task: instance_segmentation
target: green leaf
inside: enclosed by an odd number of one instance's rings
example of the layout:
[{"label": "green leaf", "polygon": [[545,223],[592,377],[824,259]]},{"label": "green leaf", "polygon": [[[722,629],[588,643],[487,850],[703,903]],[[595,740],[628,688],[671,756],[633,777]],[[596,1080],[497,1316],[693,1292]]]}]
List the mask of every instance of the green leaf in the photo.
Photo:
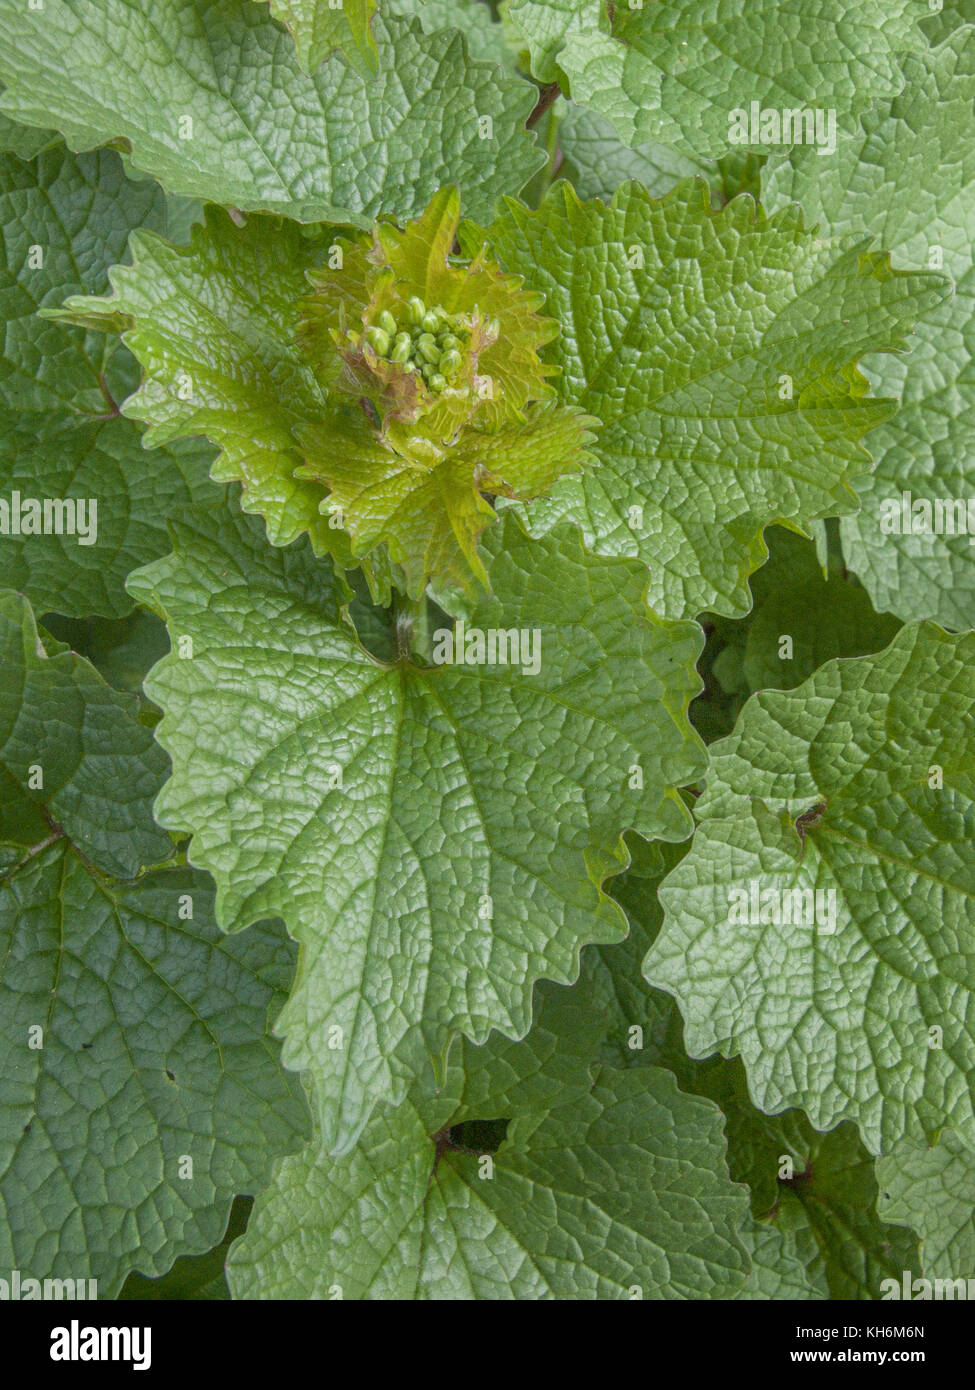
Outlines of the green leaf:
[{"label": "green leaf", "polygon": [[513,1040],[495,1031],[484,1045],[478,1046],[459,1038],[450,1052],[444,1081],[437,1091],[423,1099],[421,1086],[415,1086],[414,1100],[426,1117],[452,1126],[477,1121],[508,1120],[517,1115],[545,1115],[549,1110],[583,1101],[592,1087],[592,1066],[606,1030],[607,1019],[599,1009],[581,1008],[576,991],[543,981],[535,988],[532,1027],[522,1040]]},{"label": "green leaf", "polygon": [[42,621],[44,629],[90,662],[109,685],[141,696],[142,681],[147,672],[168,650],[168,640],[165,627],[155,615],[141,609],[135,609],[123,619],[114,620],[99,618],[80,620],[53,613],[44,614]]},{"label": "green leaf", "polygon": [[[37,320],[37,314],[72,293],[105,291],[109,267],[123,254],[130,229],[139,225],[166,231],[172,212],[158,187],[126,179],[119,157],[109,150],[78,157],[59,147],[28,163],[11,156],[0,157],[0,209],[7,255],[0,283],[7,319],[0,365],[0,536],[7,583],[23,591],[41,611],[52,607],[68,614],[121,616],[133,607],[122,586],[129,570],[166,552],[165,515],[207,495],[210,451],[196,442],[147,456],[136,427],[118,417],[112,393],[122,396],[132,387],[132,357],[103,334]],[[40,506],[39,523],[48,534],[31,532],[30,499]]]},{"label": "green leaf", "polygon": [[[538,314],[539,300],[482,258],[465,268],[447,262],[460,214],[457,189],[447,189],[405,231],[383,222],[371,234],[322,245],[305,238],[291,223],[281,227],[253,217],[243,230],[215,211],[185,250],[139,234],[133,238],[135,264],[112,270],[113,295],[67,300],[69,321],[117,329],[147,370],[142,389],[124,404],[124,414],[149,422],[148,444],[202,431],[222,449],[211,476],[244,482],[244,509],[265,516],[271,542],[285,545],[307,530],[317,553],[334,555],[346,568],[362,562],[381,594],[392,564],[402,566],[406,588],[417,596],[432,575],[442,587],[487,582],[476,540],[495,512],[484,496],[536,497],[561,473],[583,466],[591,421],[578,410],[544,408],[556,395],[537,353],[558,327]],[[464,355],[468,381],[494,383],[485,399],[468,388],[429,393],[416,373],[375,353],[367,340],[377,314],[395,311],[401,323],[408,300],[420,294],[463,324],[472,346]],[[362,399],[375,405],[367,417]]]},{"label": "green leaf", "polygon": [[881,97],[894,94],[902,84],[901,60],[906,52],[921,49],[925,41],[916,21],[930,12],[924,0],[862,0],[854,9],[840,0],[769,0],[759,8],[745,0],[702,6],[699,0],[658,0],[633,8],[624,1],[608,7],[599,0],[509,0],[508,17],[531,51],[533,73],[546,82],[562,76],[576,102],[608,117],[628,144],[652,141],[705,157],[723,154],[729,142],[730,113],[755,103],[764,109],[790,110],[807,101],[820,109],[833,109],[841,130],[854,129],[856,116]]},{"label": "green leaf", "polygon": [[0,151],[13,154],[24,160],[32,159],[44,150],[58,143],[60,138],[56,132],[17,124],[4,115],[0,115]]},{"label": "green leaf", "polygon": [[975,21],[975,5],[972,0],[947,0],[937,8],[938,0],[929,0],[929,8],[933,11],[921,21],[921,26],[927,36],[932,47],[937,45],[949,34],[961,26]]},{"label": "green leaf", "polygon": [[71,146],[82,149],[111,140],[126,140],[134,167],[154,175],[168,191],[249,210],[276,211],[301,220],[351,220],[365,225],[379,212],[406,217],[422,208],[439,185],[456,181],[469,189],[470,212],[489,217],[497,194],[518,191],[545,159],[523,127],[535,99],[531,85],[468,58],[459,33],[446,31],[424,36],[415,22],[376,15],[371,27],[378,46],[379,76],[367,81],[336,59],[309,75],[302,73],[291,37],[255,4],[229,5],[217,0],[174,0],[161,9],[153,0],[113,0],[75,10],[62,3],[36,12],[14,0],[2,0],[6,39],[0,58],[0,76],[7,85],[2,108],[17,121],[59,128]]},{"label": "green leaf", "polygon": [[914,1229],[921,1236],[922,1273],[928,1279],[963,1280],[966,1291],[957,1296],[966,1297],[975,1264],[975,1154],[951,1131],[946,1129],[932,1145],[906,1139],[876,1163],[880,1189],[878,1209],[884,1220]]},{"label": "green leaf", "polygon": [[112,1295],[131,1268],[161,1274],[180,1252],[203,1252],[219,1240],[234,1193],[263,1184],[272,1158],[286,1152],[305,1133],[306,1114],[297,1081],[283,1074],[265,1024],[286,993],[294,968],[294,953],[281,928],[262,926],[228,942],[212,922],[212,889],[203,875],[184,868],[139,869],[172,853],[171,841],[153,825],[150,807],[168,761],[135,717],[135,699],[110,690],[87,662],[63,649],[47,656],[29,607],[19,595],[0,593],[0,789],[0,1073],[0,1263],[27,1278],[96,1279],[102,1296]]},{"label": "green leaf", "polygon": [[[752,1251],[757,1267],[739,1297],[767,1296],[872,1300],[880,1297],[882,1280],[918,1268],[915,1240],[908,1233],[881,1223],[876,1210],[878,1188],[872,1161],[849,1123],[825,1135],[817,1132],[799,1110],[765,1115],[750,1102],[741,1061],[691,1060],[685,1051],[681,1018],[673,998],[649,987],[641,977],[640,963],[657,936],[664,915],[656,891],[667,870],[684,857],[685,847],[655,846],[657,865],[636,877],[632,868],[613,882],[613,895],[626,909],[631,935],[621,944],[584,949],[577,1008],[598,1010],[608,1017],[607,1042],[601,1055],[613,1065],[663,1066],[674,1073],[682,1090],[713,1100],[725,1116],[731,1178],[749,1185],[756,1225],[742,1227],[742,1237]],[[801,1279],[794,1265],[797,1258],[804,1272]],[[775,1279],[784,1290],[774,1295]],[[783,1292],[791,1286],[805,1292]]]},{"label": "green leaf", "polygon": [[[0,878],[0,943],[3,961],[0,1012],[4,1085],[1,1119],[0,1253],[5,1269],[20,1268],[22,1277],[96,1279],[100,1296],[111,1296],[131,1269],[161,1275],[180,1253],[202,1253],[219,1241],[235,1192],[263,1187],[273,1158],[293,1148],[305,1131],[306,1113],[297,1080],[284,1074],[265,1031],[267,1015],[280,1005],[293,971],[294,953],[281,928],[264,925],[229,940],[214,926],[206,876],[186,869],[153,870],[134,884],[113,883],[90,869],[65,840],[48,846]],[[192,900],[192,919],[182,921]]]},{"label": "green leaf", "polygon": [[975,783],[971,735],[975,635],[951,637],[930,624],[903,628],[878,656],[830,662],[794,692],[763,692],[748,701],[732,737],[712,746],[712,771],[695,809],[700,821],[691,852],[660,889],[667,920],[645,963],[646,978],[678,998],[691,1056],[743,1056],[753,1101],[767,1112],[800,1105],[820,1130],[848,1117],[858,1125],[868,1150],[877,1154],[904,1137],[921,1138],[950,1123],[964,1139],[975,1135],[975,1042],[971,1022],[975,962],[970,948],[975,887],[970,854]]},{"label": "green leaf", "polygon": [[749,192],[758,200],[760,189],[760,173],[766,157],[733,150],[716,161],[686,156],[670,146],[648,143],[631,147],[622,142],[611,123],[593,111],[560,100],[553,109],[558,117],[558,145],[562,158],[558,168],[559,175],[571,182],[580,198],[608,201],[621,184],[631,180],[642,183],[653,197],[663,197],[683,178],[701,176],[710,183],[712,204],[718,208],[741,192]]},{"label": "green leaf", "polygon": [[153,742],[151,733],[134,719],[135,699],[109,689],[88,663],[70,652],[46,656],[29,606],[21,596],[0,589],[0,648],[4,681],[0,689],[0,783],[4,795],[0,810],[0,841],[27,849],[54,836],[66,835],[87,860],[104,872],[130,878],[143,866],[170,856],[171,841],[153,822],[151,804],[167,765],[167,758]]},{"label": "green leaf", "polygon": [[295,436],[296,427],[321,417],[327,409],[326,390],[296,345],[299,304],[308,290],[307,273],[320,264],[329,248],[303,236],[295,225],[254,216],[241,229],[221,210],[208,209],[205,225],[192,227],[190,246],[177,248],[151,234],[134,233],[131,241],[133,265],[112,268],[113,293],[100,299],[78,296],[67,300],[63,318],[108,332],[123,330],[123,339],[145,369],[141,388],[122,405],[123,415],[148,423],[145,444],[156,447],[187,436],[204,435],[221,450],[210,471],[215,481],[243,483],[243,509],[264,516],[271,544],[286,546],[307,531],[317,554],[332,555],[348,567],[355,564],[345,531],[337,527],[335,517],[321,510],[323,486],[295,477],[304,460]]},{"label": "green leaf", "polygon": [[[537,631],[541,649],[538,675],[513,666],[382,664],[365,653],[339,614],[343,595],[306,546],[270,551],[253,523],[206,513],[175,529],[177,553],[132,577],[129,590],[193,643],[193,660],[167,657],[147,680],[147,692],[167,712],[157,734],[174,759],[174,774],[156,806],[163,823],[192,832],[191,858],[218,879],[218,920],[228,929],[279,913],[304,948],[296,991],[281,1019],[288,1065],[313,1071],[327,1145],[347,1150],[380,1097],[403,1098],[408,1079],[441,1057],[454,1030],[481,1042],[493,1028],[521,1037],[530,1026],[532,982],[542,975],[565,981],[575,976],[582,942],[619,938],[623,919],[599,886],[626,862],[619,833],[629,825],[669,840],[686,836],[690,820],[675,787],[701,772],[703,751],[685,720],[700,632],[693,624],[662,624],[645,609],[640,566],[588,556],[573,532],[532,544],[512,518],[489,534],[484,550],[496,598],[473,606],[467,628]],[[555,798],[562,809],[556,822],[547,812]],[[613,675],[621,662],[630,674],[624,683]]]},{"label": "green leaf", "polygon": [[[23,592],[41,612],[51,608],[72,616],[124,616],[134,606],[123,585],[130,571],[168,552],[166,517],[216,494],[207,477],[213,450],[200,441],[180,442],[161,450],[146,452],[136,426],[120,417],[100,424],[75,424],[66,416],[58,433],[50,433],[50,417],[8,416],[0,437],[0,532],[5,582]],[[35,525],[47,532],[23,533]],[[13,534],[14,518],[22,533]]]},{"label": "green leaf", "polygon": [[[295,39],[300,63],[304,71],[311,72],[336,49],[341,49],[356,71],[375,76],[378,66],[378,53],[371,29],[371,19],[379,7],[377,0],[270,0],[272,14],[288,27]],[[472,57],[478,60],[509,65],[509,56],[504,46],[501,26],[493,21],[489,6],[480,0],[383,0],[382,15],[418,19],[425,34],[445,28],[458,29],[463,33]]]},{"label": "green leaf", "polygon": [[918,329],[915,350],[901,363],[876,364],[883,393],[903,397],[897,419],[871,435],[871,448],[878,460],[874,475],[856,484],[864,502],[860,514],[843,518],[841,533],[846,561],[865,585],[877,609],[890,609],[903,619],[932,618],[951,628],[975,625],[975,501],[975,466],[969,444],[975,424],[975,173],[975,29],[959,29],[937,49],[907,64],[905,92],[863,119],[859,138],[844,143],[829,163],[807,153],[769,164],[767,193],[773,206],[797,197],[826,234],[879,235],[899,263],[922,266],[941,263],[956,283],[956,296],[930,314]]},{"label": "green leaf", "polygon": [[808,1269],[800,1244],[791,1233],[785,1233],[775,1224],[757,1222],[743,1228],[741,1235],[752,1260],[752,1271],[742,1289],[735,1294],[735,1298],[741,1300],[774,1300],[805,1301],[825,1299],[829,1296],[825,1283]]},{"label": "green leaf", "polygon": [[600,18],[600,0],[543,0],[507,0],[504,6],[503,21],[510,34],[510,41],[526,52],[533,75],[543,83],[556,82],[561,75],[557,60],[572,36],[586,33],[598,26]]},{"label": "green leaf", "polygon": [[403,568],[408,593],[419,596],[429,581],[471,592],[473,578],[489,588],[488,575],[478,551],[478,539],[496,514],[483,493],[518,498],[533,498],[547,491],[557,478],[582,467],[594,436],[587,427],[595,422],[579,411],[533,408],[523,422],[492,432],[462,431],[456,441],[424,449],[397,449],[369,428],[364,417],[333,416],[298,432],[306,460],[296,475],[326,484],[330,493],[322,509],[336,505],[350,533],[353,554],[367,556],[380,544],[388,551],[391,560]]},{"label": "green leaf", "polygon": [[402,16],[415,16],[428,33],[444,28],[459,29],[463,34],[472,58],[514,68],[514,55],[506,44],[503,26],[494,20],[490,6],[485,0],[386,0],[384,12]]},{"label": "green leaf", "polygon": [[571,102],[565,104],[559,127],[559,145],[563,158],[559,168],[560,176],[570,181],[582,201],[597,198],[607,202],[623,182],[632,180],[642,183],[653,198],[665,195],[682,179],[704,174],[709,163],[681,153],[671,146],[651,143],[642,143],[634,148],[622,142],[611,123],[604,117]]},{"label": "green leaf", "polygon": [[[273,1189],[257,1201],[246,1236],[232,1249],[227,1273],[237,1298],[313,1298],[380,1299],[603,1299],[724,1297],[740,1286],[749,1266],[736,1231],[747,1215],[747,1197],[726,1177],[720,1115],[712,1104],[680,1093],[671,1075],[657,1068],[630,1074],[603,1067],[549,1111],[544,1093],[518,1092],[511,1079],[535,1073],[540,1062],[533,1032],[523,1044],[503,1044],[503,1068],[493,1039],[483,1048],[464,1047],[463,1074],[486,1113],[504,1113],[509,1121],[506,1137],[488,1167],[481,1155],[457,1149],[454,1126],[469,1111],[446,1091],[433,1103],[414,1094],[393,1111],[378,1111],[353,1152],[343,1159],[323,1158],[312,1146],[278,1166]],[[540,1025],[555,1042],[539,1076],[564,1068],[565,1049],[578,1050],[577,1017],[567,1010],[552,1024],[547,995]]]},{"label": "green leaf", "polygon": [[[799,1110],[768,1116],[749,1103],[741,1064],[718,1060],[700,1065],[680,1056],[674,1069],[683,1088],[711,1098],[725,1113],[729,1149],[728,1162],[733,1178],[750,1186],[754,1214],[782,1235],[784,1261],[791,1250],[799,1253],[812,1285],[832,1299],[872,1301],[882,1296],[882,1280],[919,1269],[916,1238],[910,1233],[887,1224],[877,1214],[878,1181],[871,1156],[865,1151],[854,1126],[846,1122],[825,1135],[817,1132]],[[670,1041],[669,1055],[677,1057],[681,1048],[679,1014]]]},{"label": "green leaf", "polygon": [[804,1252],[809,1269],[819,1272],[833,1300],[877,1300],[883,1296],[883,1281],[920,1268],[914,1234],[885,1223],[887,1218],[877,1213],[878,1175],[852,1124],[842,1124],[826,1135],[817,1133],[798,1110],[767,1118],[749,1107],[746,1119],[729,1121],[729,1132],[737,1123],[752,1129],[755,1158],[763,1158],[763,1173],[775,1173],[786,1156],[793,1162],[793,1177],[777,1181],[775,1224],[787,1240]]},{"label": "green leaf", "polygon": [[220,1244],[204,1254],[178,1258],[169,1272],[152,1280],[136,1272],[129,1276],[118,1296],[120,1300],[145,1301],[202,1301],[229,1300],[230,1294],[225,1275],[225,1262],[231,1243],[244,1233],[253,1199],[237,1197],[233,1204],[226,1231]]},{"label": "green leaf", "polygon": [[[0,288],[6,319],[0,362],[0,407],[8,418],[18,412],[54,414],[54,429],[59,429],[64,415],[103,418],[132,386],[131,362],[114,341],[98,333],[37,321],[38,310],[60,306],[69,294],[101,294],[109,288],[108,269],[123,257],[130,231],[139,227],[165,233],[170,218],[165,197],[155,184],[128,180],[118,155],[109,150],[78,156],[59,146],[28,162],[11,155],[0,156],[0,213],[6,257],[0,272]],[[42,422],[32,419],[30,428],[39,429]]]},{"label": "green leaf", "polygon": [[488,233],[464,223],[461,243],[469,255],[484,242],[501,263],[545,295],[546,310],[562,327],[547,356],[560,368],[559,397],[602,421],[593,453],[599,466],[555,483],[551,496],[532,504],[526,513],[535,534],[566,518],[576,523],[597,553],[636,555],[651,569],[649,602],[668,616],[692,615],[706,608],[732,614],[744,612],[749,602],[746,578],[766,558],[761,529],[780,518],[800,524],[856,509],[851,481],[870,467],[861,437],[890,414],[890,403],[869,398],[856,360],[865,352],[899,349],[912,320],[942,300],[948,287],[940,277],[898,273],[864,241],[833,245],[805,231],[794,209],[767,221],[749,199],[737,199],[715,214],[708,206],[708,190],[701,182],[683,184],[657,202],[637,185],[623,185],[610,204],[580,203],[566,183],[556,186],[536,213],[510,202]]},{"label": "green leaf", "polygon": [[717,629],[726,643],[713,669],[723,685],[728,671],[735,687],[748,693],[767,688],[791,689],[800,684],[830,658],[859,656],[882,650],[893,638],[901,625],[893,616],[876,614],[865,591],[842,573],[824,577],[812,541],[777,527],[769,534],[770,560],[752,577],[753,609],[744,620],[715,619]]},{"label": "green leaf", "polygon": [[335,49],[342,49],[352,66],[368,74],[375,74],[378,67],[377,48],[370,29],[371,20],[377,9],[376,0],[342,0],[336,5],[333,0],[270,0],[271,14],[288,27],[294,38],[301,68],[311,74]]}]

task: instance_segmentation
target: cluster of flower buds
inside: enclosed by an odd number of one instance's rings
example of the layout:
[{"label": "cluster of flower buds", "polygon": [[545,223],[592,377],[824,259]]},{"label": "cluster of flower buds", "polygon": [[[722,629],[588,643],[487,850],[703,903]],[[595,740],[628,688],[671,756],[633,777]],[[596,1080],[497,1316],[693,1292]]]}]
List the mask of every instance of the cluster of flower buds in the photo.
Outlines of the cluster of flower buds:
[{"label": "cluster of flower buds", "polygon": [[[381,310],[374,323],[365,330],[365,340],[378,356],[401,366],[407,371],[420,373],[431,392],[440,393],[447,389],[463,364],[463,352],[469,341],[470,333],[457,316],[451,316],[440,305],[429,309],[419,297],[413,297],[406,303],[402,326],[388,309]],[[496,333],[497,325],[489,325]]]}]

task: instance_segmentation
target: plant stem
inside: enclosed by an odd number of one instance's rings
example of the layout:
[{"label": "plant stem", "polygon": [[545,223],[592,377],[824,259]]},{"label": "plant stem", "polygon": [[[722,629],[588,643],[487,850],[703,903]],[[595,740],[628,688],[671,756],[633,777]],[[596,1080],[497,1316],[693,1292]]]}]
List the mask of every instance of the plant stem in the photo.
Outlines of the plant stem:
[{"label": "plant stem", "polygon": [[414,653],[423,656],[428,655],[429,645],[429,618],[427,601],[425,594],[415,601],[410,599],[405,595],[395,592],[392,605],[395,621],[395,634],[397,659],[401,661],[409,661]]},{"label": "plant stem", "polygon": [[546,112],[544,131],[544,144],[547,155],[547,162],[531,179],[521,195],[523,200],[531,207],[539,207],[548,189],[554,180],[563,158],[559,142],[559,132],[562,121],[562,114],[558,107],[552,107]]},{"label": "plant stem", "polygon": [[534,127],[558,97],[560,93],[559,83],[553,81],[540,89],[536,104],[528,118],[526,124],[528,128]]}]

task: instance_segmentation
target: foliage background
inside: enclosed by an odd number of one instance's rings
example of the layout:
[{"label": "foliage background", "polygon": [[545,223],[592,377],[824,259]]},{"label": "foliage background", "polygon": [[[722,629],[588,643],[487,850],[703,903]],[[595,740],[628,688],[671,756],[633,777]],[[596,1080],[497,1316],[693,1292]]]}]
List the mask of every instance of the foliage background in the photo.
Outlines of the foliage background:
[{"label": "foliage background", "polygon": [[[969,535],[885,535],[878,520],[901,495],[967,500],[972,488],[975,11],[968,0],[702,6],[685,0],[629,8],[596,0],[345,0],[48,0],[42,11],[0,0],[0,223],[3,227],[0,496],[100,498],[97,545],[66,535],[0,536],[0,1269],[98,1281],[102,1297],[878,1299],[884,1278],[967,1279],[974,1269],[973,557]],[[526,326],[585,461],[538,487],[507,485],[541,451],[535,416],[502,448],[504,489],[466,484],[442,514],[428,489],[336,530],[306,448],[314,424],[328,469],[351,446],[296,331],[297,305],[338,239],[444,207],[456,185],[465,221],[437,228],[458,265],[482,251],[520,279],[559,336]],[[472,625],[544,629],[542,675],[430,668],[428,633],[458,616]],[[753,882],[837,892],[833,935],[727,920],[728,890]],[[837,149],[728,144],[727,112],[751,104],[835,109]]]}]

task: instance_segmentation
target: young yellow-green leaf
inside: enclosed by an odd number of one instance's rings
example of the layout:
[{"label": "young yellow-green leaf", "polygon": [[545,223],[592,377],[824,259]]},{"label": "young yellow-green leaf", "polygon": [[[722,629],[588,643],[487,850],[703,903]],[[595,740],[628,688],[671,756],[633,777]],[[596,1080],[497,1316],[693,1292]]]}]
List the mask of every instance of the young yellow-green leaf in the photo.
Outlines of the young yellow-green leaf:
[{"label": "young yellow-green leaf", "polygon": [[341,49],[354,67],[374,76],[378,68],[378,56],[370,25],[377,8],[377,0],[312,0],[270,0],[271,14],[287,26],[294,38],[301,68],[311,74],[335,49]]},{"label": "young yellow-green leaf", "polygon": [[952,637],[931,624],[904,627],[884,653],[829,663],[793,692],[762,692],[747,702],[732,736],[712,746],[712,770],[695,809],[700,821],[692,849],[660,890],[666,922],[644,965],[648,980],[676,996],[685,1022],[690,1055],[742,1056],[754,1102],[767,1112],[800,1105],[819,1130],[853,1119],[873,1154],[906,1137],[920,1139],[950,1124],[966,1142],[975,1138],[975,946],[975,862],[971,850],[975,819],[975,634]]},{"label": "young yellow-green leaf", "polygon": [[[337,1151],[351,1146],[379,1099],[402,1100],[410,1078],[440,1059],[455,1030],[481,1042],[493,1028],[520,1037],[529,1029],[533,980],[574,978],[582,943],[620,937],[623,919],[600,886],[626,862],[619,834],[630,824],[649,835],[678,841],[688,833],[690,819],[675,788],[701,774],[704,753],[685,719],[701,637],[696,625],[661,623],[646,610],[641,566],[590,556],[572,530],[531,543],[512,517],[490,533],[483,547],[495,597],[471,608],[462,654],[496,664],[379,662],[362,649],[340,613],[342,599],[327,564],[316,562],[306,544],[272,551],[255,524],[229,514],[201,514],[175,529],[176,554],[132,576],[129,590],[193,643],[192,661],[168,656],[149,677],[146,691],[166,712],[156,734],[174,759],[174,773],[155,808],[163,823],[192,832],[190,858],[218,880],[218,919],[227,930],[266,915],[281,915],[303,948],[296,990],[280,1021],[289,1065],[312,1071],[326,1144]],[[433,656],[449,657],[454,634],[434,633]],[[507,636],[522,633],[517,661]]]},{"label": "young yellow-green leaf", "polygon": [[[287,544],[306,530],[316,551],[349,566],[362,562],[380,593],[387,591],[393,565],[410,593],[418,594],[432,575],[440,587],[487,583],[476,541],[495,513],[484,495],[531,498],[546,490],[557,476],[584,466],[592,421],[579,409],[553,409],[552,366],[541,362],[537,351],[554,336],[558,325],[538,314],[541,299],[483,257],[466,267],[447,264],[460,214],[457,189],[447,189],[405,231],[381,222],[370,237],[309,240],[293,226],[252,216],[244,229],[214,210],[186,248],[175,248],[153,236],[133,236],[134,265],[112,269],[113,295],[68,300],[65,316],[70,322],[119,330],[145,369],[144,385],[123,407],[125,414],[149,423],[149,445],[200,432],[222,448],[211,475],[219,481],[242,481],[244,510],[265,516],[272,544]],[[418,375],[373,352],[365,339],[378,315],[394,312],[404,325],[408,302],[422,294],[425,303],[455,317],[478,348],[467,353],[470,379],[494,383],[484,400],[476,391],[409,394]],[[362,399],[376,406],[367,417]]]},{"label": "young yellow-green leaf", "polygon": [[240,229],[221,211],[210,209],[204,225],[193,227],[190,246],[178,248],[151,234],[136,233],[131,240],[133,265],[112,268],[112,293],[101,299],[69,298],[65,318],[111,332],[123,329],[123,338],[144,368],[143,386],[123,404],[123,414],[147,423],[146,443],[151,446],[203,434],[221,449],[211,471],[215,481],[243,483],[243,508],[263,515],[272,544],[286,545],[307,530],[316,551],[353,563],[345,536],[319,512],[322,488],[294,478],[302,459],[292,432],[297,423],[318,417],[325,409],[326,394],[295,346],[298,302],[307,290],[306,273],[327,254],[327,247],[302,236],[295,224],[272,225],[269,219],[253,217]]},{"label": "young yellow-green leaf", "polygon": [[922,1272],[927,1279],[964,1280],[964,1290],[956,1296],[966,1298],[975,1267],[975,1153],[948,1129],[931,1146],[914,1140],[904,1140],[877,1161],[877,1173],[880,1190],[878,1209],[883,1220],[914,1229],[920,1236]]},{"label": "young yellow-green leaf", "polygon": [[[418,433],[439,444],[453,439],[460,428],[470,422],[488,430],[523,418],[528,403],[552,401],[556,393],[548,380],[557,370],[539,359],[540,350],[558,334],[558,323],[539,315],[543,296],[524,289],[518,277],[504,274],[492,259],[477,254],[468,265],[458,265],[452,253],[460,222],[460,194],[456,186],[439,190],[423,213],[401,230],[390,222],[378,222],[370,235],[336,241],[342,262],[336,268],[331,249],[327,263],[310,275],[313,291],[300,306],[298,334],[301,348],[321,379],[355,396],[364,395],[373,403],[386,435],[397,425],[401,442]],[[457,367],[446,386],[434,392],[408,364],[374,348],[369,336],[385,320],[387,343],[413,332],[432,339],[414,319],[429,311],[437,322],[432,331],[455,333]],[[406,361],[422,366],[424,357],[415,344]]]},{"label": "young yellow-green leaf", "polygon": [[415,21],[375,15],[371,28],[378,47],[378,77],[367,80],[337,58],[309,74],[302,72],[291,36],[258,4],[202,0],[104,0],[98,5],[51,4],[37,11],[16,0],[0,0],[5,39],[0,52],[0,76],[6,85],[1,107],[17,121],[58,128],[73,148],[88,148],[114,139],[127,141],[133,166],[156,178],[169,191],[245,209],[277,212],[302,220],[349,220],[365,225],[379,212],[406,217],[423,207],[438,186],[455,181],[466,188],[470,213],[488,218],[500,192],[516,193],[545,160],[524,125],[536,97],[532,85],[468,57],[460,33],[444,30],[426,36]]},{"label": "young yellow-green leaf", "polygon": [[561,476],[581,468],[593,436],[588,427],[595,422],[577,410],[544,408],[532,409],[523,421],[492,432],[461,431],[456,441],[437,446],[424,439],[397,449],[369,427],[362,413],[336,413],[298,432],[306,461],[295,476],[326,484],[330,494],[320,504],[323,511],[337,506],[349,531],[354,555],[366,556],[381,544],[404,573],[409,594],[420,595],[429,581],[471,592],[474,578],[488,589],[488,576],[478,550],[478,539],[496,514],[483,493],[525,499],[541,496]]},{"label": "young yellow-green leaf", "polygon": [[871,436],[870,445],[878,460],[874,474],[856,484],[864,505],[859,514],[843,518],[841,532],[846,561],[865,585],[878,609],[890,609],[906,620],[932,618],[954,629],[975,625],[975,457],[970,446],[975,423],[975,59],[975,29],[964,26],[933,51],[907,64],[907,87],[894,101],[863,117],[859,138],[845,142],[830,162],[805,153],[769,166],[766,185],[772,206],[797,198],[826,235],[878,235],[900,265],[941,266],[955,281],[956,295],[919,325],[914,351],[902,362],[875,363],[883,392],[903,398],[897,417]]},{"label": "young yellow-green leaf", "polygon": [[602,421],[593,451],[598,466],[562,480],[526,513],[536,534],[565,518],[578,524],[597,553],[638,556],[651,570],[649,602],[668,616],[693,615],[707,608],[734,615],[748,609],[747,577],[765,558],[762,529],[780,518],[800,524],[857,509],[851,482],[871,466],[861,437],[890,414],[891,403],[871,398],[856,364],[863,352],[899,349],[912,322],[949,293],[943,276],[897,273],[867,241],[829,243],[805,231],[795,209],[768,220],[744,197],[713,213],[705,184],[684,182],[658,202],[635,184],[623,185],[609,204],[580,202],[567,184],[557,184],[536,213],[510,201],[488,232],[464,223],[461,242],[469,255],[486,242],[489,253],[545,296],[546,311],[562,328],[546,354],[562,371],[557,379],[560,402],[579,407]]},{"label": "young yellow-green leaf", "polygon": [[[433,1102],[416,1088],[395,1110],[379,1110],[351,1154],[339,1159],[322,1156],[313,1145],[278,1166],[272,1190],[256,1202],[246,1235],[232,1250],[227,1271],[235,1297],[381,1299],[664,1299],[729,1297],[741,1288],[749,1266],[737,1229],[748,1220],[746,1191],[727,1178],[720,1114],[712,1103],[680,1093],[672,1076],[657,1067],[629,1074],[602,1066],[589,1076],[578,1037],[585,1019],[564,1008],[552,1017],[552,992],[545,998],[538,1026],[523,1043],[464,1048],[462,1070],[481,1117],[502,1116],[509,1121],[506,1136],[488,1168],[483,1155],[456,1147],[466,1136],[453,1128],[471,1112],[448,1088]],[[566,1074],[566,1052],[574,1057],[574,1071]]]},{"label": "young yellow-green leaf", "polygon": [[[758,7],[750,0],[649,0],[644,4],[605,4],[603,0],[510,0],[507,17],[531,52],[533,72],[544,82],[563,76],[575,101],[609,118],[627,143],[654,141],[705,157],[721,155],[728,146],[732,111],[758,107],[779,112],[808,106],[831,111],[840,131],[853,129],[857,114],[901,87],[903,54],[925,45],[917,21],[931,12],[925,0],[862,0],[853,7],[839,0],[766,0]],[[761,151],[768,148],[750,139],[743,143]]]}]

